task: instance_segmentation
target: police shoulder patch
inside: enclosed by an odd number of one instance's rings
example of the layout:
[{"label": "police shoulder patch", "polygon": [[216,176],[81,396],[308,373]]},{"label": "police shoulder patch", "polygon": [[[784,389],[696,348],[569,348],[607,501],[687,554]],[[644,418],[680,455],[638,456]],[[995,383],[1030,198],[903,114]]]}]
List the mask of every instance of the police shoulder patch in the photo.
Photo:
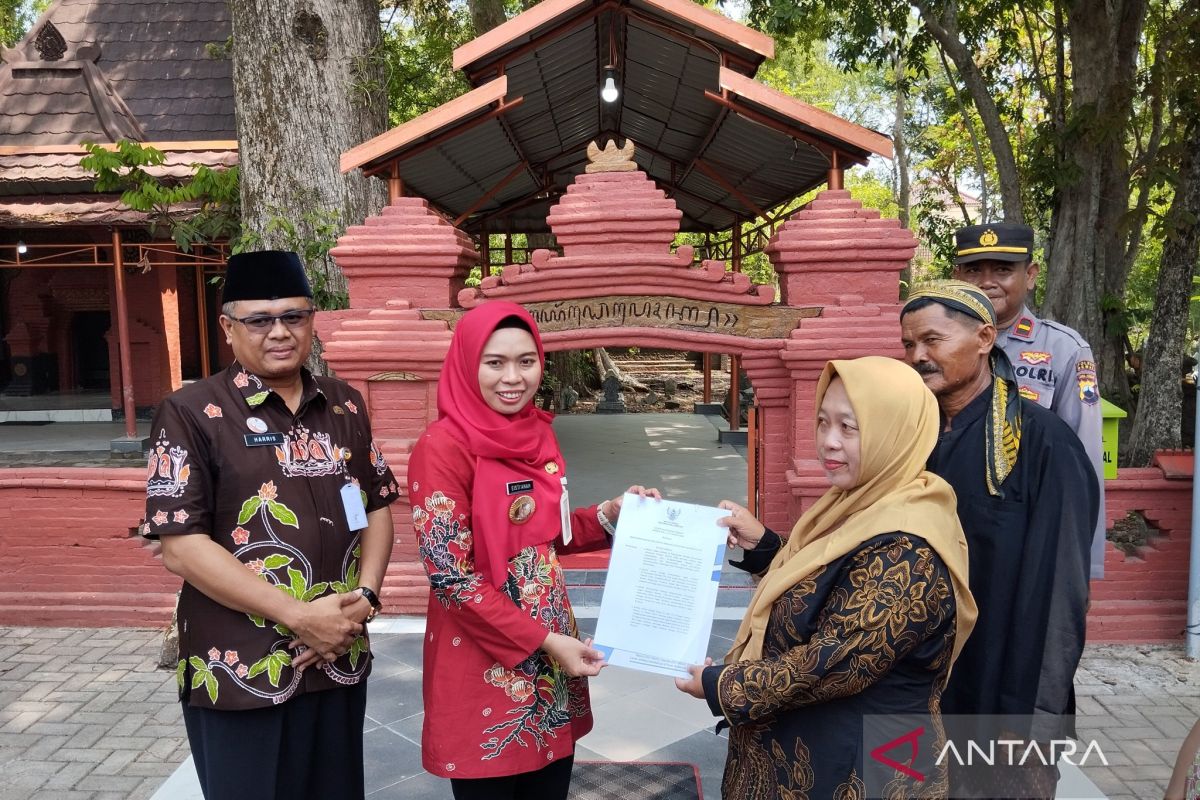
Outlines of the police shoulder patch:
[{"label": "police shoulder patch", "polygon": [[1085,404],[1092,405],[1097,404],[1100,398],[1094,366],[1092,362],[1081,361],[1077,366],[1077,372],[1076,376],[1080,400]]}]

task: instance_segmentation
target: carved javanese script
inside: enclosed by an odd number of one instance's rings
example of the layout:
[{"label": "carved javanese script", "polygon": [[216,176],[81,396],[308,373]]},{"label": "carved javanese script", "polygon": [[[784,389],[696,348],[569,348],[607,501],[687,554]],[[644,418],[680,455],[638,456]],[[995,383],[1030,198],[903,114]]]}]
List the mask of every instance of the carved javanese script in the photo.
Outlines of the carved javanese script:
[{"label": "carved javanese script", "polygon": [[[597,297],[521,304],[534,316],[542,333],[593,328],[645,327],[715,333],[754,339],[771,339],[786,338],[802,319],[819,316],[820,307],[800,308],[781,306],[751,306],[667,296],[604,296]],[[422,310],[422,318],[447,321],[453,329],[464,310]]]}]

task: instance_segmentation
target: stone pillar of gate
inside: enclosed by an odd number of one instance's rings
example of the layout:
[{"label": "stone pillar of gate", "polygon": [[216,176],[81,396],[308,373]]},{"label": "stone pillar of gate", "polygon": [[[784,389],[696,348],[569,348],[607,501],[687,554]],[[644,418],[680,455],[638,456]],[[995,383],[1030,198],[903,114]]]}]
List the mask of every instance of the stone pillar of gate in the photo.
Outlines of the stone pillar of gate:
[{"label": "stone pillar of gate", "polygon": [[399,482],[401,498],[392,507],[397,539],[385,583],[385,604],[389,612],[424,613],[429,591],[412,532],[410,510],[406,501],[407,461],[413,442],[436,416],[436,384],[452,336],[446,321],[423,319],[416,309],[443,309],[451,307],[477,257],[471,238],[434,212],[424,199],[401,197],[363,225],[350,227],[330,253],[347,278],[350,300],[349,310],[317,314],[317,332],[323,345],[322,356],[338,376],[358,389],[367,401],[376,440]]},{"label": "stone pillar of gate", "polygon": [[762,446],[759,452],[759,505],[757,511],[759,519],[774,530],[786,532],[794,520],[790,515],[792,511],[791,496],[787,475],[792,466],[790,443],[793,425],[789,416],[793,382],[790,370],[780,357],[781,351],[777,339],[765,343],[767,348],[758,347],[756,342],[748,342],[741,355],[742,363],[754,389],[755,400],[758,410],[758,427],[763,432]]},{"label": "stone pillar of gate", "polygon": [[788,517],[791,521],[827,489],[827,484],[816,457],[814,435],[816,381],[827,360],[854,358],[867,355],[903,356],[899,338],[899,275],[915,252],[917,238],[894,219],[882,219],[878,211],[864,207],[845,190],[827,190],[777,230],[766,250],[779,277],[782,303],[794,306],[823,306],[820,317],[804,319],[785,344],[781,354],[791,380],[788,408],[791,423],[790,450],[785,474],[791,500]]}]

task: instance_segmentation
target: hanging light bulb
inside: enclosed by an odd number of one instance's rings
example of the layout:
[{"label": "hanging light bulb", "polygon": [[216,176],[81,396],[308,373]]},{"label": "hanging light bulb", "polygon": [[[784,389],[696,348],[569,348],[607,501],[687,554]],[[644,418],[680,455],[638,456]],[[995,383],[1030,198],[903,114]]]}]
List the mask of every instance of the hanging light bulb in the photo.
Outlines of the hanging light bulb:
[{"label": "hanging light bulb", "polygon": [[605,67],[604,74],[604,82],[600,94],[603,101],[607,103],[614,103],[619,97],[620,92],[616,84],[616,70],[615,66],[610,65]]},{"label": "hanging light bulb", "polygon": [[17,242],[16,249],[17,253],[22,255],[27,253],[27,246],[22,239]]}]

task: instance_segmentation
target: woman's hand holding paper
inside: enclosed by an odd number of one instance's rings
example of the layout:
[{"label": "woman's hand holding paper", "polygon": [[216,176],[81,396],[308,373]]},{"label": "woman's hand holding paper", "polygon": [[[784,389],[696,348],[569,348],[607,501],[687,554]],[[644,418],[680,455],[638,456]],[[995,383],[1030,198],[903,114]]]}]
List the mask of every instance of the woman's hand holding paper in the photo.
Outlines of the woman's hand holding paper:
[{"label": "woman's hand holding paper", "polygon": [[675,685],[681,691],[699,699],[705,699],[702,678],[703,669],[713,664],[713,658],[706,658],[703,665],[691,665],[687,668],[691,676],[688,678],[675,678]]},{"label": "woman's hand holding paper", "polygon": [[722,500],[717,507],[730,511],[729,516],[718,519],[716,524],[729,529],[728,546],[732,547],[736,546],[748,550],[753,550],[761,540],[765,532],[765,526],[760,522],[744,507],[730,500]]},{"label": "woman's hand holding paper", "polygon": [[581,642],[576,638],[562,634],[550,632],[540,648],[554,658],[565,672],[572,677],[589,676],[596,676],[605,665],[603,652],[593,648],[591,638]]},{"label": "woman's hand holding paper", "polygon": [[[605,517],[610,523],[615,524],[618,520],[625,492],[605,502],[601,506],[601,510]],[[649,488],[639,485],[632,485],[626,493],[638,495],[642,497],[649,497],[658,500],[662,499],[661,491],[656,488]]]}]

